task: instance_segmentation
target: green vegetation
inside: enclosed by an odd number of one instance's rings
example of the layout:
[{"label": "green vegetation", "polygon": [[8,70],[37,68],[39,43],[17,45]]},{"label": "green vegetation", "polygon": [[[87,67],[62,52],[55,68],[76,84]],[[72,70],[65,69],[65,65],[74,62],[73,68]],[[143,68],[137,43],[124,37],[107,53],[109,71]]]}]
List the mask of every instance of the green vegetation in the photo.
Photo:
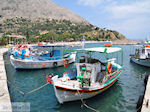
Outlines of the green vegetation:
[{"label": "green vegetation", "polygon": [[[53,42],[58,41],[78,41],[84,38],[87,40],[93,40],[98,41],[103,40],[122,39],[122,37],[120,37],[118,32],[109,30],[101,29],[90,24],[86,25],[87,24],[72,23],[71,21],[65,20],[54,20],[54,19],[50,21],[49,19],[44,19],[32,20],[25,18],[14,18],[12,19],[7,19],[3,21],[4,22],[0,24],[0,33],[3,34],[1,39],[0,37],[0,43],[5,43],[9,41],[10,41],[10,37],[8,40],[8,36],[15,34],[16,35],[21,35],[26,37],[26,41],[30,42],[47,41]],[[11,38],[11,41],[24,41],[24,39]],[[113,33],[113,39],[110,34],[110,33]]]}]

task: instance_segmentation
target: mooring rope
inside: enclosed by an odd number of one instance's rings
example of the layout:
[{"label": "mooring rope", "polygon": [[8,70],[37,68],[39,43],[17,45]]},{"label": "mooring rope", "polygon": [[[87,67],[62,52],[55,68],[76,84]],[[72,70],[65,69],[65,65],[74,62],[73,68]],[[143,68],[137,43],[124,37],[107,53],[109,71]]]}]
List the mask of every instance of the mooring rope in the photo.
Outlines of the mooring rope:
[{"label": "mooring rope", "polygon": [[24,95],[24,92],[15,87],[11,82],[7,80],[8,83],[13,87],[20,93]]},{"label": "mooring rope", "polygon": [[24,95],[26,95],[34,92],[44,87],[50,83],[47,83],[39,87],[28,92],[24,92],[14,86],[11,82],[7,80],[7,82],[11,85],[20,93]]},{"label": "mooring rope", "polygon": [[26,93],[24,94],[29,94],[34,92],[46,86],[47,85],[49,84],[47,83],[33,90]]},{"label": "mooring rope", "polygon": [[83,101],[83,99],[79,91],[77,89],[78,94],[80,97],[82,104],[89,109],[90,109],[96,112],[100,112],[100,111],[93,108],[89,106],[84,102],[86,101]]},{"label": "mooring rope", "polygon": [[7,93],[2,93],[0,96],[1,97],[5,95]]}]

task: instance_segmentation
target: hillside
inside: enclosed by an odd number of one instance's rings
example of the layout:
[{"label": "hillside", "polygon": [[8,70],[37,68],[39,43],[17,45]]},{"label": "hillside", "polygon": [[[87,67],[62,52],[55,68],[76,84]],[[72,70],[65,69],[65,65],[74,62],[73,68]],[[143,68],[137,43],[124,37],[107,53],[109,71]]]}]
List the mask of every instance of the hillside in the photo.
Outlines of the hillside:
[{"label": "hillside", "polygon": [[104,40],[126,40],[126,37],[119,33],[119,32],[106,29],[99,28],[93,25],[92,25],[87,21],[81,17],[71,11],[56,4],[49,0],[1,0],[0,9],[0,38],[0,42],[8,41],[8,37],[12,37],[11,41],[12,40],[15,40],[20,41],[25,40],[22,38],[17,39],[19,38],[17,37],[22,37],[26,38],[26,40],[33,42],[42,41],[76,41],[80,40],[84,38],[87,40],[101,41]]},{"label": "hillside", "polygon": [[54,3],[50,0],[0,0],[0,17],[11,18],[18,17],[29,18],[33,19],[44,18],[52,20],[52,19],[63,20],[63,19],[73,21],[71,22],[83,23],[88,24],[88,22],[84,19],[71,11],[69,9],[65,8],[64,8]]}]

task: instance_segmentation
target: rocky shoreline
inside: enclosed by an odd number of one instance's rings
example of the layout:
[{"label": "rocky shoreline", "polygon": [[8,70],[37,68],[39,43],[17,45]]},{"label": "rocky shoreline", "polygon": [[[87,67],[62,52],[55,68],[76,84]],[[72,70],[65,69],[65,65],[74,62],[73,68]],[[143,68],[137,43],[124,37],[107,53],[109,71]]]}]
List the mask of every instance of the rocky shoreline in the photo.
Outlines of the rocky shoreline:
[{"label": "rocky shoreline", "polygon": [[115,45],[136,45],[141,43],[143,41],[139,40],[115,40],[117,41],[112,41],[112,44]]}]

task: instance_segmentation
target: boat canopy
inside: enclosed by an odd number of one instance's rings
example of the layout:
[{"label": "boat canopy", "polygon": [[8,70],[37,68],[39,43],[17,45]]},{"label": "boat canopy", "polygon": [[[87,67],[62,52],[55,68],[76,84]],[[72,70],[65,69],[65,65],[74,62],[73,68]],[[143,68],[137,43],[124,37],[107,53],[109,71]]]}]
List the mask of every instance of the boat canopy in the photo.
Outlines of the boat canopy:
[{"label": "boat canopy", "polygon": [[123,50],[121,48],[117,47],[96,47],[94,48],[89,48],[79,49],[76,50],[80,51],[85,51],[94,52],[107,53],[112,53],[117,52]]}]

